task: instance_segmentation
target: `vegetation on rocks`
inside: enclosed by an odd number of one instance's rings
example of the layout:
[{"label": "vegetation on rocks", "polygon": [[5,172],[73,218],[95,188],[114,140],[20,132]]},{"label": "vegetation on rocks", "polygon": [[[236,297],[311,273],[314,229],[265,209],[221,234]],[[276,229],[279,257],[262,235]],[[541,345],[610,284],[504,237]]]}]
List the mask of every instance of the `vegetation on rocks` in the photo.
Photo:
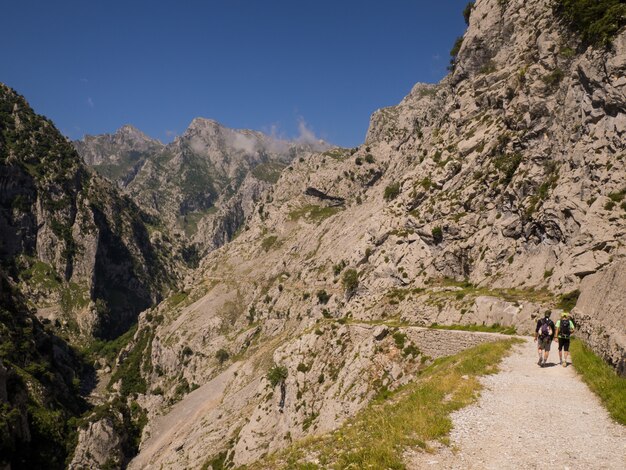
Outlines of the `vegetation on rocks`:
[{"label": "vegetation on rocks", "polygon": [[498,324],[488,325],[462,325],[458,324],[448,325],[442,325],[434,323],[429,327],[435,329],[454,330],[465,331],[480,332],[497,333],[509,335],[513,335],[517,334],[515,327],[509,326],[503,326]]},{"label": "vegetation on rocks", "polygon": [[407,447],[416,446],[429,450],[432,440],[447,444],[447,436],[451,429],[450,413],[474,402],[481,388],[478,378],[482,375],[497,373],[498,364],[509,351],[516,340],[510,340],[494,343],[484,344],[450,357],[437,360],[420,374],[415,381],[395,391],[383,394],[338,430],[328,435],[312,438],[247,467],[249,470],[272,468],[332,469],[355,468],[404,468],[402,453]]},{"label": "vegetation on rocks", "polygon": [[19,295],[0,269],[0,465],[9,464],[16,468],[42,468],[63,469],[75,443],[75,420],[88,406],[80,394],[81,375],[88,369],[77,354],[63,341],[54,336],[29,312]]},{"label": "vegetation on rocks", "polygon": [[383,196],[385,200],[390,201],[394,199],[400,194],[401,188],[400,183],[396,182],[389,185],[385,188]]},{"label": "vegetation on rocks", "polygon": [[285,366],[281,366],[274,364],[270,369],[267,374],[267,378],[272,388],[284,381],[287,378],[288,372],[287,368]]},{"label": "vegetation on rocks", "polygon": [[613,419],[626,426],[626,378],[618,376],[613,368],[612,368],[580,340],[574,339],[571,344],[571,354],[573,366],[594,393],[598,395]]},{"label": "vegetation on rocks", "polygon": [[556,13],[563,17],[580,36],[584,44],[607,46],[620,29],[626,25],[626,2],[623,0],[558,0],[555,4],[555,9]]}]

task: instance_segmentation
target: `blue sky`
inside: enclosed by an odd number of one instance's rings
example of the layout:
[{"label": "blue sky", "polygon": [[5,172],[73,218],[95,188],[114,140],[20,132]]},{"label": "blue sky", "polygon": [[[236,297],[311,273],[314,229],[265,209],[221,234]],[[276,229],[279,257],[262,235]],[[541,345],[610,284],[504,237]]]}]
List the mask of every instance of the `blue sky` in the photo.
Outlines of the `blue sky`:
[{"label": "blue sky", "polygon": [[283,137],[296,137],[302,122],[320,138],[350,148],[363,142],[372,111],[398,103],[416,82],[437,82],[445,75],[451,46],[466,27],[461,14],[467,0],[428,1],[424,0],[308,0],[182,0],[176,1],[112,0],[7,0],[2,3],[0,80],[23,94],[37,112],[51,118],[62,132],[74,140],[88,134],[111,132],[129,123],[165,142],[182,133],[195,116],[215,119],[228,127],[275,131]]}]

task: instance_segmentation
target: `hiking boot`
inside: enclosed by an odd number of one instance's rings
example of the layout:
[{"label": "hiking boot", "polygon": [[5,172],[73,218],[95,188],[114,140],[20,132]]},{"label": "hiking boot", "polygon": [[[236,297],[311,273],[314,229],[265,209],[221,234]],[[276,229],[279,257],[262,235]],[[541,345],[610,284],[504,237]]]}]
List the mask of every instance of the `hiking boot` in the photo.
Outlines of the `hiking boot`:
[{"label": "hiking boot", "polygon": [[539,358],[538,362],[536,363],[541,366],[542,364],[542,358]]}]

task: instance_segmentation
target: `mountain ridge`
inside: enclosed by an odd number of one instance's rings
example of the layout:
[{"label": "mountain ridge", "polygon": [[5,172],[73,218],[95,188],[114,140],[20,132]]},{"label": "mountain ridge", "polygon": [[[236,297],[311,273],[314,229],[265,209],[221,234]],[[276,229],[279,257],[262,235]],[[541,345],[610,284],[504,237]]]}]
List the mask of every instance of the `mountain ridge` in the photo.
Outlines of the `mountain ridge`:
[{"label": "mountain ridge", "polygon": [[[163,376],[138,368],[159,394],[147,393],[138,399],[150,416],[144,437],[163,410],[187,397],[180,391],[211,383],[235,362],[239,369],[211,417],[218,421],[183,423],[173,431],[179,437],[150,458],[151,465],[200,465],[223,453],[229,465],[245,465],[316,432],[335,429],[384,389],[394,389],[431,361],[412,336],[415,327],[498,325],[531,334],[536,319],[548,310],[555,316],[571,309],[581,336],[620,372],[626,346],[619,332],[625,328],[624,318],[601,302],[591,319],[584,306],[594,302],[589,292],[601,281],[610,292],[620,292],[624,277],[614,275],[624,256],[625,217],[622,192],[626,185],[624,136],[626,132],[625,98],[626,33],[616,35],[612,49],[584,47],[546,0],[477,0],[470,15],[468,32],[455,55],[452,72],[437,85],[417,85],[400,104],[374,112],[365,143],[356,149],[332,149],[293,161],[260,199],[246,226],[233,241],[209,253],[190,276],[176,301],[166,302],[141,318],[140,329],[153,333],[151,347],[142,351]],[[604,301],[623,306],[626,300],[619,294]],[[338,205],[319,195],[343,201]]]}]

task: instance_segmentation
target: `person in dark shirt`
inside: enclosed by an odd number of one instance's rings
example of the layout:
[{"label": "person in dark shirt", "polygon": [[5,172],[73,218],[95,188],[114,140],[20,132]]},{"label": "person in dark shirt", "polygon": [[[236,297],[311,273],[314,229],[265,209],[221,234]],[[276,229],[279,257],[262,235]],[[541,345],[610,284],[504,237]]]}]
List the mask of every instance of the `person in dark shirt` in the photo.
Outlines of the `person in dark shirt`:
[{"label": "person in dark shirt", "polygon": [[539,357],[538,364],[543,368],[546,364],[550,349],[551,344],[554,338],[555,332],[555,326],[553,322],[550,318],[551,311],[546,311],[543,318],[539,319],[536,326],[534,341],[538,341],[538,353]]}]

